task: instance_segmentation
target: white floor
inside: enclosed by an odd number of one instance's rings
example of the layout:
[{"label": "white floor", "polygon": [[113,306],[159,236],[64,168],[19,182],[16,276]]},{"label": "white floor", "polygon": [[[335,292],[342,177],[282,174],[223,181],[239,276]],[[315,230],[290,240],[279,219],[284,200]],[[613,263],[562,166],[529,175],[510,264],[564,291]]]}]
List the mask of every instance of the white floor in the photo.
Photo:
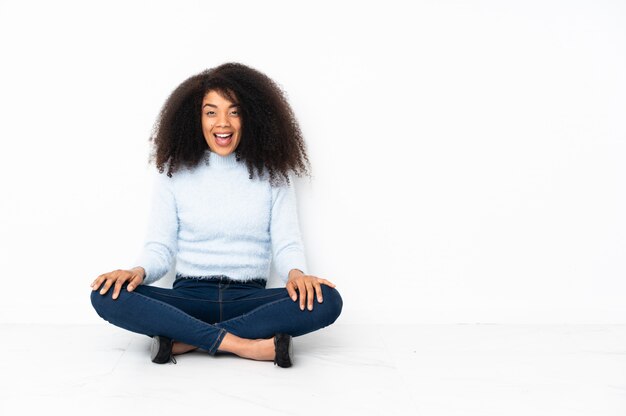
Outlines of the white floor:
[{"label": "white floor", "polygon": [[226,355],[213,357],[197,352],[178,357],[178,364],[159,365],[149,362],[149,338],[104,324],[88,326],[0,325],[3,336],[0,348],[0,415],[62,414],[67,415],[142,415],[146,414],[213,415],[231,412],[235,414],[354,415],[550,415],[626,416],[626,325],[453,325],[365,326],[336,324],[322,330],[294,339],[295,365],[288,369],[278,368],[270,362],[257,362]]}]

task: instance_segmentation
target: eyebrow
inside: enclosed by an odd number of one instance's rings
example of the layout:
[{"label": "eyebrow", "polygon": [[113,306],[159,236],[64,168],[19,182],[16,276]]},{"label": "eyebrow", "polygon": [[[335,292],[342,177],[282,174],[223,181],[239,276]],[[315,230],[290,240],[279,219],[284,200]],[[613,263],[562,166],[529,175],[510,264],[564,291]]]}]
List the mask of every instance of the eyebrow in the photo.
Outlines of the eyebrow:
[{"label": "eyebrow", "polygon": [[[203,108],[207,106],[214,107],[212,108],[217,108],[217,106],[213,104],[212,104],[207,103],[203,105]],[[227,108],[237,107],[240,105],[238,104],[232,104]]]}]

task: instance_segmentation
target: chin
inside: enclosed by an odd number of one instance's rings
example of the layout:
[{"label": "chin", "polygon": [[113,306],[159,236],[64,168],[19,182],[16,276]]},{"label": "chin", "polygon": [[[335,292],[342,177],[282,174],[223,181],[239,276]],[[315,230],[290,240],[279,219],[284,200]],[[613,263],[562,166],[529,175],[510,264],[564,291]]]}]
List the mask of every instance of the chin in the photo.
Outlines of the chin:
[{"label": "chin", "polygon": [[233,148],[228,148],[216,147],[218,146],[213,147],[209,146],[209,148],[212,152],[217,154],[221,156],[226,156],[234,152],[236,150]]}]

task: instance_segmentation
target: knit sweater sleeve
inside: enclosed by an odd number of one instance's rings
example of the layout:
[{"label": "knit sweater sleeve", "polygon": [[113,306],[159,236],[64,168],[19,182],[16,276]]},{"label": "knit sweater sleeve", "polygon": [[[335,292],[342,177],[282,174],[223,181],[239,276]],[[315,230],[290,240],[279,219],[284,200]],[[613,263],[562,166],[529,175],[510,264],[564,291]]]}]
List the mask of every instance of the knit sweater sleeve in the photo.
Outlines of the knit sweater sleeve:
[{"label": "knit sweater sleeve", "polygon": [[177,250],[178,222],[176,203],[172,187],[172,179],[163,174],[158,174],[154,180],[146,233],[143,248],[136,259],[136,265],[144,268],[146,273],[143,284],[150,284],[160,279],[171,269]]},{"label": "knit sweater sleeve", "polygon": [[292,179],[289,185],[285,185],[272,188],[272,203],[270,229],[273,263],[279,278],[286,284],[289,272],[293,269],[298,269],[307,274],[307,265],[299,225],[296,202],[296,195]]}]

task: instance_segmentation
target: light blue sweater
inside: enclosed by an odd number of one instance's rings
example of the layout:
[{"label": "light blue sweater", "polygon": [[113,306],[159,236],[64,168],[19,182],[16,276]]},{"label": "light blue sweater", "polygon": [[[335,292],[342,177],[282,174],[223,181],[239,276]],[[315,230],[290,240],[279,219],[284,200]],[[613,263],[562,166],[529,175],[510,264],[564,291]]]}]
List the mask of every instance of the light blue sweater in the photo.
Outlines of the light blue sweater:
[{"label": "light blue sweater", "polygon": [[251,180],[244,162],[237,162],[234,154],[223,157],[207,149],[203,162],[191,169],[183,168],[169,177],[165,174],[156,174],[144,247],[138,257],[135,265],[143,267],[147,273],[143,284],[150,284],[164,276],[176,261],[176,274],[189,277],[205,277],[215,275],[224,275],[237,280],[260,278],[268,279],[272,260],[279,278],[287,282],[289,270],[299,269],[307,274],[307,268],[297,215],[296,200],[293,184],[271,187],[267,178],[255,178]]}]

